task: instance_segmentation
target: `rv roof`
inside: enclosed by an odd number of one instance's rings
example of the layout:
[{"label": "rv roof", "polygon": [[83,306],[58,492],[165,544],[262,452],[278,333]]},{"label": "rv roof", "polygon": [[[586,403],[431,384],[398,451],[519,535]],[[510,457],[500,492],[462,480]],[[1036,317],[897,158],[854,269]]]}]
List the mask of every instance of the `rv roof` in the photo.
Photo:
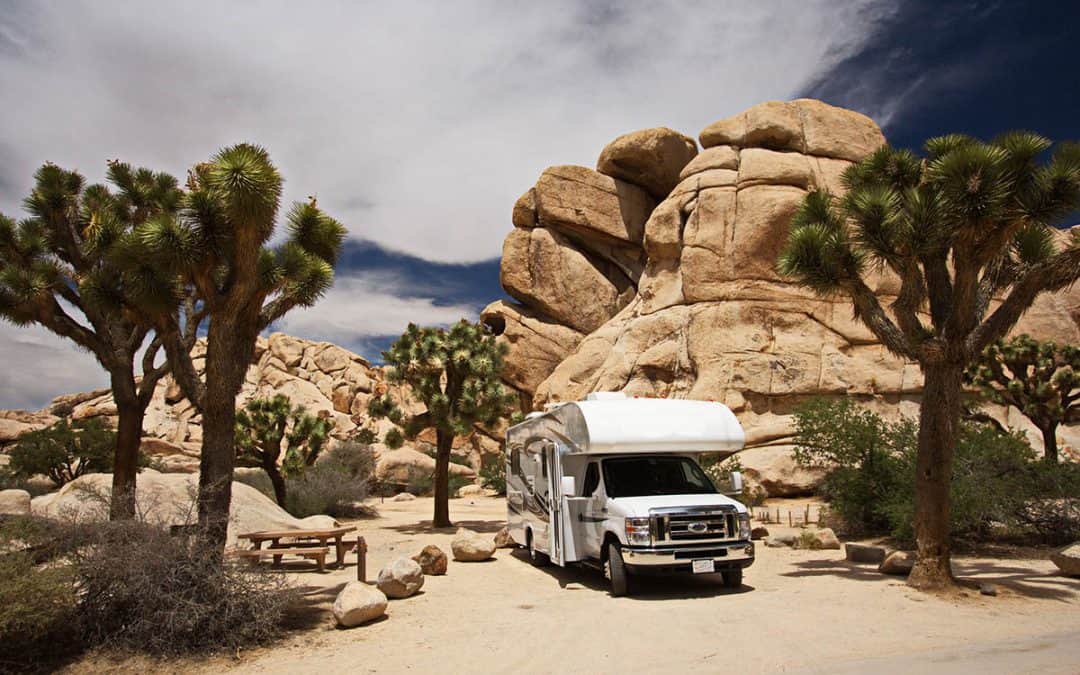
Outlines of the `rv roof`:
[{"label": "rv roof", "polygon": [[569,452],[609,454],[644,452],[735,452],[743,447],[745,439],[743,429],[734,415],[726,406],[715,402],[667,399],[624,399],[589,400],[563,404],[508,430],[508,441],[526,444],[535,438],[558,436],[565,441]]}]

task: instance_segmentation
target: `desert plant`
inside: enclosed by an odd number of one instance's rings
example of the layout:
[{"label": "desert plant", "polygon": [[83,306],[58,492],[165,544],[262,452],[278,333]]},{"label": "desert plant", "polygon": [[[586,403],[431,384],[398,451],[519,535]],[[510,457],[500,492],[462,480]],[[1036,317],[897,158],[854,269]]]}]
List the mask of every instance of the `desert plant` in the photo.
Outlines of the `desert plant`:
[{"label": "desert plant", "polygon": [[86,545],[77,549],[72,556],[79,589],[78,615],[86,643],[159,655],[199,652],[233,653],[240,647],[266,642],[279,632],[283,615],[296,594],[283,576],[235,561],[224,561],[202,548],[199,537],[174,537],[162,529],[135,521],[101,525]]},{"label": "desert plant", "polygon": [[302,473],[285,478],[288,494],[284,507],[290,514],[301,518],[313,515],[324,514],[340,518],[371,514],[371,509],[358,505],[371,493],[375,475],[375,452],[366,444],[349,441],[334,446],[312,466]]},{"label": "desert plant", "polygon": [[[113,469],[117,434],[103,425],[101,421],[96,419],[82,420],[71,423],[64,419],[51,426],[24,434],[18,440],[10,451],[9,468],[15,478],[28,478],[34,475],[46,475],[58,488],[86,473],[106,473]],[[137,467],[147,466],[148,460],[144,454],[138,453]]]},{"label": "desert plant", "polygon": [[[315,199],[294,205],[286,215],[288,235],[276,249],[267,247],[274,235],[283,181],[265,149],[246,143],[221,149],[211,160],[190,170],[179,217],[159,220],[144,238],[153,252],[182,251],[184,255],[171,258],[171,271],[196,300],[199,312],[207,316],[205,382],[199,378],[188,353],[169,338],[163,341],[171,373],[189,401],[203,413],[203,428],[198,507],[200,528],[207,550],[224,550],[235,461],[235,400],[254,354],[256,338],[263,329],[295,308],[313,304],[332,285],[333,269],[346,229],[318,208]],[[179,334],[175,326],[166,322],[161,332],[167,337]]]},{"label": "desert plant", "polygon": [[279,394],[269,398],[257,398],[250,401],[236,415],[237,464],[262,468],[270,479],[277,503],[285,508],[287,501],[287,488],[286,477],[299,477],[309,467],[314,465],[329,438],[333,423],[328,419],[311,415],[301,406],[292,406],[288,397]]},{"label": "desert plant", "polygon": [[504,455],[500,454],[493,459],[487,458],[483,461],[478,473],[481,479],[483,487],[493,490],[499,495],[506,495],[506,468]]},{"label": "desert plant", "polygon": [[[164,316],[176,316],[171,325],[178,325],[183,289],[175,284],[161,258],[183,258],[183,251],[172,247],[151,251],[145,236],[160,222],[177,216],[182,194],[174,177],[111,160],[106,171],[109,185],[87,185],[82,175],[47,162],[34,174],[35,185],[23,204],[30,217],[17,222],[0,214],[0,316],[19,325],[35,323],[92,353],[109,375],[118,418],[114,449],[111,517],[132,518],[135,514],[135,485],[144,414],[157,384],[169,368],[154,361],[163,344],[162,335],[150,336]],[[190,350],[195,338],[196,318],[189,329],[174,336],[172,343],[178,351]],[[136,374],[136,359],[141,364],[141,374]]]},{"label": "desert plant", "polygon": [[[1065,288],[1080,278],[1080,231],[1075,231],[1062,251],[1056,251],[1052,223],[1080,206],[1080,144],[1060,144],[1047,163],[1039,163],[1052,142],[1030,132],[1011,132],[986,143],[958,134],[927,140],[925,157],[884,146],[845,171],[841,179],[847,195],[836,199],[827,191],[810,192],[792,219],[790,235],[778,262],[780,272],[823,296],[844,296],[852,302],[856,315],[891,353],[918,363],[925,382],[919,420],[915,518],[917,558],[908,583],[918,587],[939,587],[953,583],[949,544],[950,488],[960,425],[963,372],[988,345],[1005,336],[1041,292]],[[900,288],[888,313],[866,277],[882,267],[899,278]],[[991,312],[991,301],[996,295],[1005,299]]]},{"label": "desert plant", "polygon": [[0,669],[7,672],[41,665],[45,661],[77,648],[80,642],[76,621],[76,602],[77,592],[74,575],[70,567],[65,565],[37,566],[29,554],[21,552],[8,552],[0,556]]},{"label": "desert plant", "polygon": [[413,438],[426,428],[434,428],[436,433],[436,468],[434,476],[434,505],[433,526],[438,527],[450,526],[448,501],[449,495],[449,466],[454,436],[470,433],[476,423],[492,425],[510,414],[515,399],[507,394],[500,378],[506,348],[481,325],[462,320],[448,329],[419,327],[411,323],[405,332],[383,355],[390,368],[388,378],[391,382],[407,384],[410,395],[425,407],[422,413],[407,417],[389,394],[372,398],[368,410],[373,418],[387,418],[397,426],[386,435],[385,442],[390,447],[400,447],[406,437]]},{"label": "desert plant", "polygon": [[1014,407],[1034,423],[1042,434],[1044,446],[1044,457],[1047,462],[1058,463],[1056,432],[1059,424],[1080,421],[1080,347],[1069,344],[1059,346],[1051,341],[1042,342],[1023,334],[1008,340],[999,340],[985,348],[977,360],[965,371],[965,380],[976,387],[993,402]]},{"label": "desert plant", "polygon": [[[889,534],[902,543],[912,542],[915,501],[913,477],[917,465],[918,429],[912,420],[904,419],[890,423],[846,400],[832,401],[817,399],[802,405],[796,412],[796,460],[801,464],[827,470],[820,492],[828,499],[830,513],[849,532],[868,535]],[[1041,541],[1054,544],[1053,527],[1069,530],[1070,523],[1080,527],[1080,519],[1069,517],[1071,507],[1080,508],[1069,496],[1080,494],[1080,471],[1069,473],[1069,467],[1051,467],[1035,461],[1035,455],[1022,433],[1001,431],[991,425],[964,422],[960,430],[950,494],[950,534],[974,540],[988,540],[994,525],[1030,531]]]}]

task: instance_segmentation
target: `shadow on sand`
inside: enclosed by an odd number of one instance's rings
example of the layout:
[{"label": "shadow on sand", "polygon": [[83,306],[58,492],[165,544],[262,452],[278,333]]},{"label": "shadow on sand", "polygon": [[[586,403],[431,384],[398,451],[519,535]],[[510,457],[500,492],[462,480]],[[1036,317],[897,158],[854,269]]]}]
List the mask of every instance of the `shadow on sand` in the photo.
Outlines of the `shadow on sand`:
[{"label": "shadow on sand", "polygon": [[[1027,597],[1072,602],[1080,599],[1080,580],[1009,564],[1009,561],[965,560],[953,560],[954,572],[960,585],[977,590],[980,584],[993,584]],[[846,579],[876,583],[903,582],[903,577],[880,574],[874,565],[853,563],[845,560],[827,559],[817,559],[792,563],[797,571],[785,572],[782,576],[795,577],[837,576]]]},{"label": "shadow on sand", "polygon": [[506,524],[504,520],[456,520],[452,526],[447,528],[432,528],[432,520],[422,520],[417,522],[391,526],[383,526],[383,529],[391,530],[410,535],[435,533],[452,534],[459,528],[464,528],[478,532],[494,534],[503,528]]},{"label": "shadow on sand", "polygon": [[[656,601],[661,600],[707,598],[753,592],[754,586],[744,585],[737,589],[725,588],[720,574],[694,575],[687,573],[660,576],[654,575],[634,575],[631,581],[632,594],[628,598],[635,601]],[[569,590],[584,589],[607,596],[609,587],[601,571],[588,567],[575,565],[565,568],[554,565],[536,568],[551,577],[563,588]],[[511,555],[521,564],[530,565],[527,552],[520,548],[512,551]]]}]

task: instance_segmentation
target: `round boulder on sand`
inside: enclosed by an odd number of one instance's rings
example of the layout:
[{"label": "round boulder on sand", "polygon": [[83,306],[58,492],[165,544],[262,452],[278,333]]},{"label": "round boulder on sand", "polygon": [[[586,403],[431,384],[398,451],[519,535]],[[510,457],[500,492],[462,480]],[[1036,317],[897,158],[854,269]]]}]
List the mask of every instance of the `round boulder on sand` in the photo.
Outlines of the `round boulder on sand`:
[{"label": "round boulder on sand", "polygon": [[879,567],[879,572],[886,574],[904,576],[908,575],[912,570],[915,560],[915,553],[904,551],[894,551],[884,558]]},{"label": "round boulder on sand", "polygon": [[334,616],[338,624],[344,627],[354,627],[383,616],[386,612],[388,601],[386,595],[377,588],[368,585],[359,581],[349,581],[335,599],[332,610]]},{"label": "round boulder on sand", "polygon": [[517,545],[509,531],[508,527],[504,527],[494,536],[494,542],[497,548],[513,548]]},{"label": "round boulder on sand", "polygon": [[474,562],[485,561],[493,557],[496,547],[494,539],[461,527],[457,532],[451,544],[454,559],[463,562]]},{"label": "round boulder on sand", "polygon": [[403,492],[398,494],[391,498],[391,501],[395,502],[399,502],[412,501],[416,499],[416,496],[408,492]]},{"label": "round boulder on sand", "polygon": [[378,574],[377,587],[389,598],[407,598],[416,593],[424,585],[424,574],[420,564],[410,558],[400,557],[382,569]]},{"label": "round boulder on sand", "polygon": [[441,549],[434,545],[427,545],[421,552],[412,558],[421,568],[423,574],[435,576],[447,574],[448,560],[446,555]]},{"label": "round boulder on sand", "polygon": [[18,489],[8,489],[4,490],[0,490],[0,514],[7,515],[29,515],[31,511],[31,499],[30,495],[27,491]]},{"label": "round boulder on sand", "polygon": [[1060,570],[1063,575],[1070,576],[1080,576],[1080,541],[1051,554],[1051,560]]}]

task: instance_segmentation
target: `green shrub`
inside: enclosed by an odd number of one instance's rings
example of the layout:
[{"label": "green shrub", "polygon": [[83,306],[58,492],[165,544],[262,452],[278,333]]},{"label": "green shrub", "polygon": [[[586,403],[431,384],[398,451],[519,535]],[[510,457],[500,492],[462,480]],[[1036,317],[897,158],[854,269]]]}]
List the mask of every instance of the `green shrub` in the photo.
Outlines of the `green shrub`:
[{"label": "green shrub", "polygon": [[21,552],[0,554],[0,672],[42,665],[43,660],[54,658],[76,648],[79,642],[79,634],[76,623],[76,593],[75,578],[69,565],[36,566],[31,555]]},{"label": "green shrub", "polygon": [[77,609],[85,643],[158,655],[204,652],[234,653],[241,647],[264,643],[278,634],[286,609],[297,597],[282,575],[235,561],[218,562],[196,545],[197,537],[174,537],[158,527],[131,521],[97,525],[89,543],[72,553],[80,595]]},{"label": "green shrub", "polygon": [[[803,465],[824,468],[827,472],[820,491],[829,502],[830,511],[849,532],[859,534],[889,534],[901,542],[913,541],[914,482],[917,447],[917,425],[907,418],[892,424],[846,400],[834,402],[815,399],[796,410],[796,461]],[[1004,433],[988,425],[963,423],[955,455],[950,514],[952,535],[962,538],[985,539],[1001,528],[1032,536],[1046,543],[1055,543],[1060,532],[1080,534],[1080,469],[1068,465],[1052,466],[1040,463],[1021,432]]]},{"label": "green shrub", "polygon": [[[70,423],[64,419],[51,426],[21,435],[10,451],[10,463],[8,468],[14,477],[25,479],[37,474],[45,475],[58,487],[86,473],[108,472],[112,471],[116,442],[116,433],[106,427],[97,419],[83,420]],[[140,466],[146,466],[149,460],[140,453]]]},{"label": "green shrub", "polygon": [[370,514],[370,508],[356,506],[369,496],[373,486],[375,470],[375,459],[373,450],[369,446],[351,441],[336,445],[323,457],[300,475],[286,478],[287,492],[285,508],[292,515],[300,518],[322,514],[343,518]]},{"label": "green shrub", "polygon": [[483,487],[493,490],[500,495],[506,495],[505,459],[501,454],[493,460],[489,459],[483,462],[479,472]]}]

